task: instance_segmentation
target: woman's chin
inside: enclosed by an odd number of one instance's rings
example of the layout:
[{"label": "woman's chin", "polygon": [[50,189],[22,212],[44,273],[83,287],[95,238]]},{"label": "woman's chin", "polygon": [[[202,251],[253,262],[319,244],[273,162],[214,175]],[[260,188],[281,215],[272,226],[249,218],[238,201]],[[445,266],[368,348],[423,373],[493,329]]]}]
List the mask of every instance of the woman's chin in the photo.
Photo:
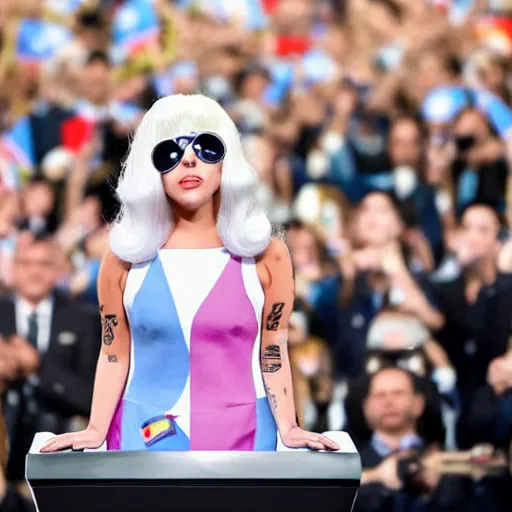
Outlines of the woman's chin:
[{"label": "woman's chin", "polygon": [[190,197],[180,197],[180,198],[172,201],[174,207],[174,205],[179,209],[184,211],[190,213],[194,212],[202,208],[212,201],[211,197],[206,198]]}]

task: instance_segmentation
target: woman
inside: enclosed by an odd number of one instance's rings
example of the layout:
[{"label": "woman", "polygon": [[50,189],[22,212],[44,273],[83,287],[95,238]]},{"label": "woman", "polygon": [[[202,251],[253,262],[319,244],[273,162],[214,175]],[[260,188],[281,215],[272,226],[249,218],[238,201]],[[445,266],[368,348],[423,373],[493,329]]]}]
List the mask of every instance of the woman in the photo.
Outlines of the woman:
[{"label": "woman", "polygon": [[342,306],[338,324],[339,341],[334,348],[338,376],[357,378],[363,372],[367,332],[370,323],[381,309],[386,298],[399,312],[411,314],[418,317],[428,329],[435,331],[442,327],[444,320],[443,316],[429,301],[431,286],[423,270],[428,257],[428,248],[421,239],[413,248],[404,239],[404,224],[396,203],[390,195],[380,191],[368,193],[358,206],[355,212],[352,229],[351,243],[340,256],[339,263],[343,278],[340,299]]},{"label": "woman", "polygon": [[239,134],[226,112],[214,101],[201,95],[175,95],[158,100],[145,116],[136,132],[117,191],[122,204],[121,215],[111,230],[110,249],[103,259],[98,284],[103,333],[89,426],[84,431],[56,436],[40,450],[49,453],[71,447],[75,450],[100,447],[106,438],[108,450],[275,450],[278,431],[285,446],[336,449],[337,445],[322,435],[304,431],[297,425],[287,348],[287,323],[293,304],[292,265],[284,242],[271,238],[271,224],[254,199],[257,178],[243,156]]},{"label": "woman", "polygon": [[337,340],[336,320],[339,313],[338,297],[340,285],[340,277],[336,262],[330,255],[318,232],[314,227],[299,220],[293,220],[286,226],[286,236],[295,272],[295,291],[296,297],[303,300],[311,311],[312,318],[311,329],[312,334],[324,339],[330,344],[335,344]]}]

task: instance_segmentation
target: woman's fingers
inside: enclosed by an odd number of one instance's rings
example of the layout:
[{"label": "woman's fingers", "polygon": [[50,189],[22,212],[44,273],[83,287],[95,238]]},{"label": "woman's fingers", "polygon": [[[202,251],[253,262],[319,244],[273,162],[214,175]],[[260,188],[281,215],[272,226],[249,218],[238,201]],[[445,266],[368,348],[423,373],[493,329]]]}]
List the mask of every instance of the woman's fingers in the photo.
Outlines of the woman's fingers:
[{"label": "woman's fingers", "polygon": [[323,443],[328,449],[336,451],[340,449],[340,446],[336,443],[325,436],[322,436],[322,441]]},{"label": "woman's fingers", "polygon": [[312,449],[317,450],[322,450],[324,449],[324,445],[322,443],[311,440],[308,440],[307,442],[307,446]]},{"label": "woman's fingers", "polygon": [[69,434],[65,434],[54,437],[50,440],[41,448],[40,453],[46,453],[58,451],[71,447],[73,442],[73,437]]},{"label": "woman's fingers", "polygon": [[313,435],[308,441],[308,446],[321,450],[330,450],[335,451],[339,449],[339,446],[334,442],[329,439],[325,436],[321,435]]},{"label": "woman's fingers", "polygon": [[40,452],[45,453],[54,452],[70,448],[74,451],[82,451],[88,448],[96,448],[97,444],[94,439],[87,431],[85,431],[63,434],[55,437],[50,440],[41,448]]},{"label": "woman's fingers", "polygon": [[293,448],[308,447],[315,450],[323,450],[336,451],[340,449],[339,445],[322,434],[301,430],[297,430],[292,438],[287,440],[287,446]]},{"label": "woman's fingers", "polygon": [[73,444],[72,449],[75,451],[81,451],[87,448],[92,448],[94,443],[93,444],[92,440],[84,436],[81,436],[76,438]]}]

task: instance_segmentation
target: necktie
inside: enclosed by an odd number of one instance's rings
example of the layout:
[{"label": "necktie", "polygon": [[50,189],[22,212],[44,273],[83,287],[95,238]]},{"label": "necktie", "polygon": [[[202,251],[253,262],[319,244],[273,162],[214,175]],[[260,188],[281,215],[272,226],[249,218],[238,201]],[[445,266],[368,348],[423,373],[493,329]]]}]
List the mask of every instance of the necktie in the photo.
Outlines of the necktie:
[{"label": "necktie", "polygon": [[30,343],[37,349],[38,329],[37,313],[34,311],[29,315],[28,322],[28,333],[27,338]]}]

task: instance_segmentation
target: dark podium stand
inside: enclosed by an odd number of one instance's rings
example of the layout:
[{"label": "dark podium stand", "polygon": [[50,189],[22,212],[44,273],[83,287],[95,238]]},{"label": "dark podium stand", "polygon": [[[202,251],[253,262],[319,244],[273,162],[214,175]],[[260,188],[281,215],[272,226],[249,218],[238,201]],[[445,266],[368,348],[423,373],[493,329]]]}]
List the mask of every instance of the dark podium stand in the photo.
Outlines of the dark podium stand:
[{"label": "dark podium stand", "polygon": [[165,511],[178,512],[218,511],[223,512],[351,512],[358,488],[361,472],[360,458],[357,453],[295,451],[277,452],[125,452],[28,454],[26,475],[40,512],[161,512]]}]

